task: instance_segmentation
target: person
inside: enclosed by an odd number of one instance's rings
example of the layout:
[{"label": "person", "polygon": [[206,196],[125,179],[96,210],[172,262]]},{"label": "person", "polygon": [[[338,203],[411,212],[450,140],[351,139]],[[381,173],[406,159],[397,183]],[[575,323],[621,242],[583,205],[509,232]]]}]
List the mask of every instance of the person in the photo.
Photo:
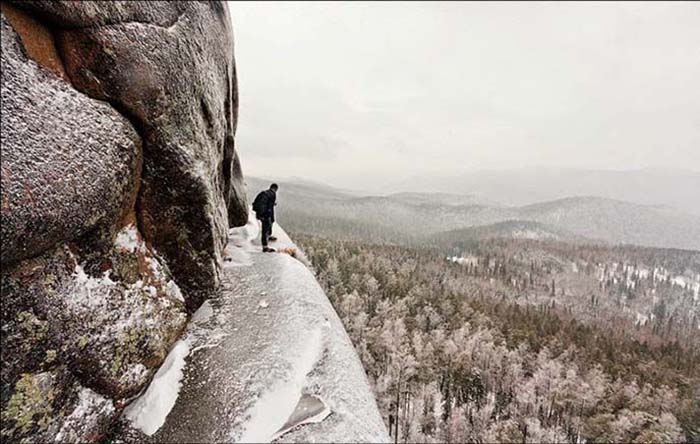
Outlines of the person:
[{"label": "person", "polygon": [[278,240],[272,235],[272,226],[274,222],[274,208],[276,204],[276,193],[279,187],[276,183],[272,183],[270,188],[259,193],[256,197],[253,203],[253,210],[256,214],[256,219],[260,220],[262,224],[261,234],[262,252],[275,252],[273,248],[268,247],[268,241],[274,241]]}]

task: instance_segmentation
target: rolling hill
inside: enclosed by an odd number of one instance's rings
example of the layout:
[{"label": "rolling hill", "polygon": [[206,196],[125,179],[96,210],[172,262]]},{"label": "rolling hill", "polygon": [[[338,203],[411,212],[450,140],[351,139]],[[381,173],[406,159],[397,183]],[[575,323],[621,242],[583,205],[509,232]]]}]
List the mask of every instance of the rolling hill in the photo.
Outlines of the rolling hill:
[{"label": "rolling hill", "polygon": [[[671,207],[646,205],[602,197],[586,196],[569,197],[522,206],[502,206],[480,196],[439,193],[402,193],[383,196],[359,196],[354,193],[320,184],[287,182],[280,182],[278,219],[283,220],[290,229],[301,232],[324,231],[322,221],[334,222],[343,221],[347,231],[359,226],[355,231],[367,233],[377,231],[375,237],[394,242],[403,242],[406,238],[427,240],[432,234],[477,227],[483,228],[468,230],[463,234],[482,236],[486,233],[499,233],[510,236],[507,221],[519,221],[522,234],[533,228],[570,240],[593,239],[610,243],[685,249],[700,249],[700,216],[684,212]],[[266,188],[270,181],[248,178],[248,187],[251,200],[257,190]],[[332,235],[342,236],[342,231],[334,229]]]}]

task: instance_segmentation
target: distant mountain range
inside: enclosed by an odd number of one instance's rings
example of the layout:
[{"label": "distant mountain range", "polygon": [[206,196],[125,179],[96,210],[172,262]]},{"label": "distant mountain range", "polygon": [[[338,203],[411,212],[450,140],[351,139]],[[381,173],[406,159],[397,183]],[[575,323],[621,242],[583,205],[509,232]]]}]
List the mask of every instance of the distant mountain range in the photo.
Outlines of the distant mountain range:
[{"label": "distant mountain range", "polygon": [[544,167],[525,168],[506,170],[482,170],[454,176],[439,177],[419,176],[388,184],[385,188],[389,192],[415,191],[466,194],[477,196],[483,196],[506,205],[518,206],[575,196],[594,196],[620,200],[646,205],[661,204],[700,215],[700,172],[687,170],[671,169],[645,169],[621,171]]},{"label": "distant mountain range", "polygon": [[[418,239],[427,239],[439,233],[449,232],[447,236],[482,237],[545,238],[576,242],[600,242],[632,244],[646,246],[700,250],[700,216],[666,206],[638,204],[610,198],[589,196],[570,197],[521,206],[506,206],[489,200],[481,195],[445,193],[405,192],[380,196],[365,196],[320,184],[305,182],[300,184],[280,181],[279,220],[283,221],[285,215],[300,226],[288,227],[294,231],[313,232],[328,230],[334,236],[342,235],[343,231],[362,233],[374,238],[393,234]],[[247,178],[251,200],[257,191],[267,188],[271,181],[254,178]]]}]

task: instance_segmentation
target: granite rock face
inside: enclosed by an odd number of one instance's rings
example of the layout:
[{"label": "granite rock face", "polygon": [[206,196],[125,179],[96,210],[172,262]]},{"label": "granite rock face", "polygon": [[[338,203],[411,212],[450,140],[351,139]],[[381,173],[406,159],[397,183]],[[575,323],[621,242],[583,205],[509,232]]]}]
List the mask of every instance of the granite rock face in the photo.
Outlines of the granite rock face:
[{"label": "granite rock face", "polygon": [[1,24],[2,52],[2,113],[0,142],[2,146],[1,180],[2,188],[2,264],[12,263],[35,255],[63,240],[77,238],[98,226],[111,225],[120,218],[123,209],[134,205],[141,159],[141,141],[130,123],[111,107],[76,91],[65,81],[27,58],[17,35],[3,15]]},{"label": "granite rock face", "polygon": [[3,441],[94,441],[103,438],[126,403],[144,388],[182,331],[190,314],[217,289],[228,227],[245,224],[247,217],[245,192],[239,160],[234,145],[238,102],[231,27],[225,4],[217,2],[67,2],[31,1],[2,3],[2,207],[2,327],[0,341],[3,351],[0,393]]},{"label": "granite rock face", "polygon": [[[240,187],[240,168],[235,168],[234,137],[237,113],[236,75],[234,67],[232,32],[226,7],[219,2],[121,3],[112,6],[116,16],[107,18],[90,4],[66,2],[45,9],[44,14],[56,14],[59,20],[74,23],[76,27],[57,28],[55,35],[68,75],[76,87],[92,97],[107,101],[129,118],[142,137],[144,157],[137,216],[144,236],[164,256],[187,296],[188,309],[192,310],[201,304],[207,292],[219,286],[220,258],[226,242],[229,208],[234,215],[243,213],[246,205],[240,190],[232,190],[233,181]],[[46,3],[39,3],[32,8],[40,8]],[[246,222],[239,217],[232,222]],[[151,10],[160,7],[158,14]]]},{"label": "granite rock face", "polygon": [[[2,385],[2,438],[10,443],[25,439],[42,442],[51,441],[65,426],[77,434],[90,430],[89,435],[69,435],[81,442],[102,436],[123,403],[142,389],[165,357],[186,323],[187,318],[181,293],[155,252],[142,241],[133,225],[129,225],[119,232],[113,246],[103,251],[82,251],[73,244],[65,244],[41,255],[24,261],[3,274],[2,285],[3,300],[1,345],[3,350]],[[91,404],[85,408],[71,407],[82,402]],[[91,406],[97,410],[93,413],[85,409]]]}]

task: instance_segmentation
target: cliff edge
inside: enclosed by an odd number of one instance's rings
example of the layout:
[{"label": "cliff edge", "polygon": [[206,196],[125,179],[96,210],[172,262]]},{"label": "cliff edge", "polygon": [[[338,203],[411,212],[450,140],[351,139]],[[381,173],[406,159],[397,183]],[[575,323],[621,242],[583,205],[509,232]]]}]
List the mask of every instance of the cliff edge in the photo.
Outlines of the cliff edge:
[{"label": "cliff edge", "polygon": [[172,350],[148,389],[126,409],[122,418],[122,428],[113,442],[268,442],[276,440],[287,442],[388,442],[388,436],[360,361],[338,317],[312,273],[296,256],[303,260],[303,254],[278,225],[274,228],[279,253],[262,253],[258,237],[258,225],[252,216],[247,226],[231,229],[226,250],[221,292],[206,302],[194,315],[185,333]]},{"label": "cliff edge", "polygon": [[[1,2],[1,126],[0,130],[1,294],[2,309],[0,391],[2,442],[95,442],[116,434],[115,425],[126,411],[138,418],[133,401],[163,382],[159,374],[185,357],[209,356],[207,352],[182,349],[199,321],[195,313],[256,287],[232,271],[225,257],[230,249],[228,228],[244,226],[248,218],[245,186],[234,138],[239,110],[232,29],[226,3],[149,1],[82,2],[33,0]],[[222,402],[231,402],[221,411],[247,412],[246,395],[229,398],[212,395],[188,413],[205,424],[217,415]],[[252,337],[260,319],[235,314],[236,304],[227,305],[237,330],[229,330],[232,352],[220,356],[236,357],[235,337]],[[236,390],[268,371],[251,360],[249,369],[230,376],[228,390]],[[296,359],[286,337],[269,336],[267,345],[280,351],[280,362]],[[313,397],[303,399],[301,416],[317,416],[331,404]],[[162,436],[184,436],[165,422]],[[188,400],[192,391],[186,384],[179,402]],[[229,372],[230,363],[211,361]],[[234,429],[230,437],[246,437]],[[196,371],[198,359],[186,371]],[[268,261],[293,260],[279,256]],[[208,379],[196,383],[209,387]],[[325,349],[317,342],[313,350]]]}]

